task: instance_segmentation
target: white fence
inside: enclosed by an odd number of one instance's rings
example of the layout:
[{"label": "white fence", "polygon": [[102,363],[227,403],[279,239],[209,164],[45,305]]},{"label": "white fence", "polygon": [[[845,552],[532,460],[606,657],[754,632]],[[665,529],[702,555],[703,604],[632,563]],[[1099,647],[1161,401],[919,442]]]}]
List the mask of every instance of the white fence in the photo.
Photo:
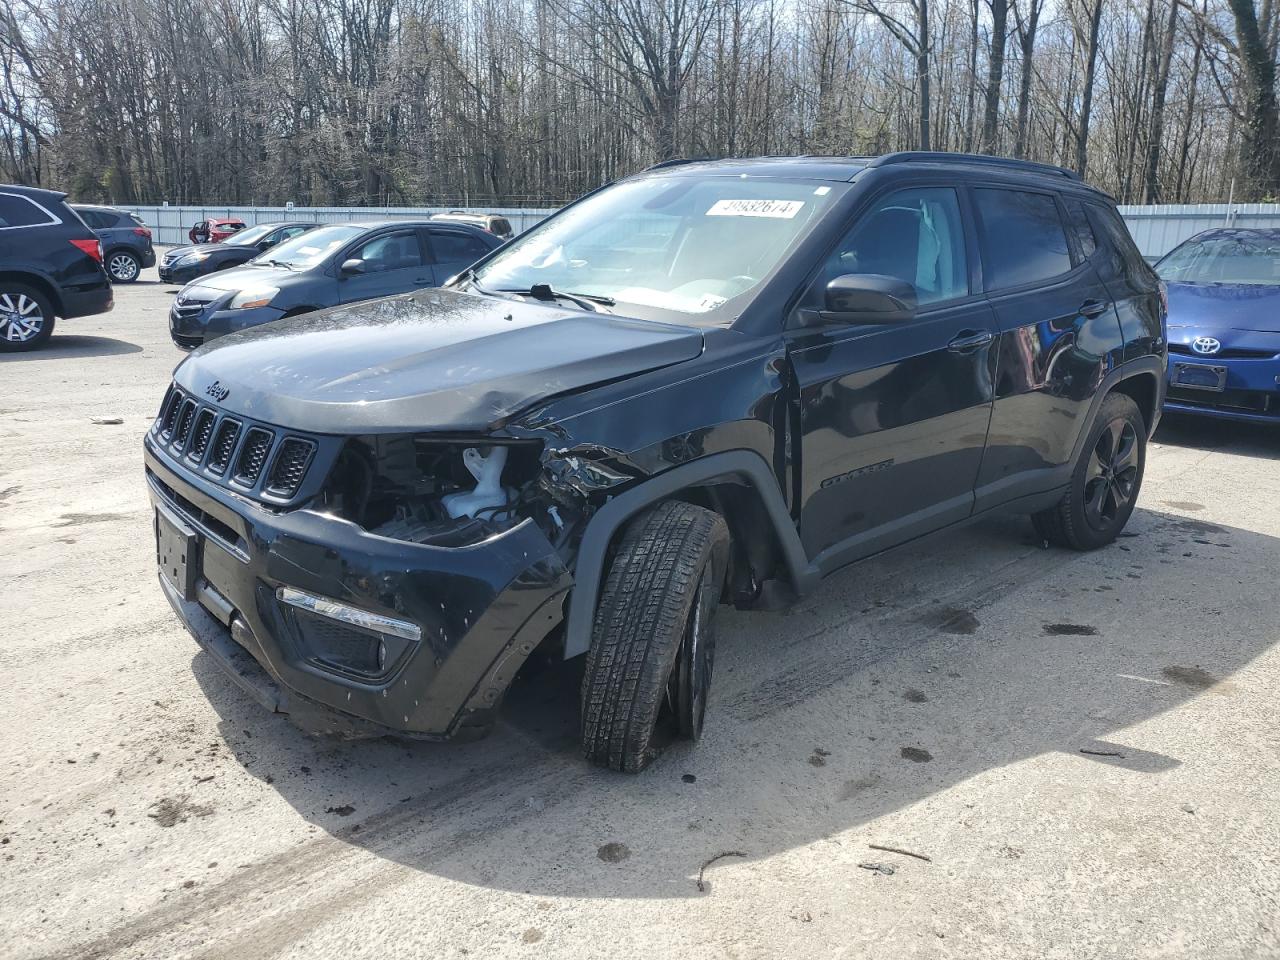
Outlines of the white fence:
[{"label": "white fence", "polygon": [[[282,207],[151,206],[125,206],[127,210],[137,214],[154,230],[156,243],[163,245],[188,243],[187,230],[197,221],[213,217],[239,217],[249,224],[296,220],[333,223],[365,219],[424,219],[432,214],[459,209],[443,207]],[[1123,206],[1119,209],[1144,256],[1162,256],[1183,240],[1205,229],[1224,226],[1257,227],[1280,227],[1280,204],[1198,204],[1190,205]],[[554,212],[554,208],[510,208],[474,207],[465,212],[501,215],[509,220],[515,233],[523,232]]]},{"label": "white fence", "polygon": [[[433,214],[459,211],[457,207],[296,207],[178,206],[145,206],[121,205],[117,208],[136,214],[153,230],[154,240],[159,245],[189,244],[188,231],[195,222],[211,218],[238,218],[250,225],[291,220],[325,223],[339,223],[358,220],[425,219]],[[517,234],[529,229],[553,212],[554,208],[535,209],[486,207],[482,208],[468,208],[464,212],[491,214],[506,217]]]}]

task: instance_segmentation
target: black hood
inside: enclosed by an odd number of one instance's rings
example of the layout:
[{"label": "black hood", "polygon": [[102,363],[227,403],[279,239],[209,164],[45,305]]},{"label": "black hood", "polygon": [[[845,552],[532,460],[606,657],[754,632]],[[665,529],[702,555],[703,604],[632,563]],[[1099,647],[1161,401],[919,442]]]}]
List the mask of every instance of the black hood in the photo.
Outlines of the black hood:
[{"label": "black hood", "polygon": [[697,329],[444,290],[434,290],[337,308],[284,320],[223,337],[189,355],[174,374],[180,385],[202,399],[216,380],[223,408],[273,424],[316,433],[347,433],[410,430],[483,430],[499,425],[524,408],[549,397],[695,358],[702,352],[702,335]]}]

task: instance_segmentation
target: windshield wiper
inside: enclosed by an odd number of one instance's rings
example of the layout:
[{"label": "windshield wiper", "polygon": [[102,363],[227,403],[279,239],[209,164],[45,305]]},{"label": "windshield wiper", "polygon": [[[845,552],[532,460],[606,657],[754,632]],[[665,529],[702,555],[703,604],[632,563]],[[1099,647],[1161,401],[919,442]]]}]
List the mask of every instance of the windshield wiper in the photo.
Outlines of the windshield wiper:
[{"label": "windshield wiper", "polygon": [[282,267],[292,272],[294,268],[292,265],[284,261],[271,259],[265,261],[266,264],[277,267]]},{"label": "windshield wiper", "polygon": [[459,280],[467,282],[471,288],[484,295],[497,296],[512,294],[544,301],[567,300],[586,310],[600,313],[599,306],[611,307],[616,305],[616,299],[607,296],[554,290],[549,284],[535,284],[528,288],[506,288],[492,289],[481,284],[474,268],[469,268],[460,275]]},{"label": "windshield wiper", "polygon": [[600,306],[611,307],[616,305],[616,299],[606,296],[553,290],[549,284],[541,283],[533,285],[527,289],[503,288],[498,292],[516,294],[544,301],[567,300],[586,310],[594,312],[600,312]]}]

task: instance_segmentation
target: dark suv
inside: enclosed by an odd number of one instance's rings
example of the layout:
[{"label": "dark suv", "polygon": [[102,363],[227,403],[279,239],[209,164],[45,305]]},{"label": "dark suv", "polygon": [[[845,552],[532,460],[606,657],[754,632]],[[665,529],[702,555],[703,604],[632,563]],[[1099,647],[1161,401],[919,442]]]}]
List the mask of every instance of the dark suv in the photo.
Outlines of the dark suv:
[{"label": "dark suv", "polygon": [[641,770],[671,735],[698,738],[705,718],[718,604],[779,606],[849,563],[997,510],[1030,513],[1042,538],[1078,550],[1110,544],[1127,522],[1142,482],[1146,444],[1160,413],[1167,357],[1161,285],[1132,243],[1111,199],[1058,168],[980,157],[905,152],[872,159],[770,159],[663,165],[590,194],[488,256],[447,287],[350,306],[223,339],[181,363],[144,446],[163,590],[192,633],[236,682],[307,729],[439,739],[486,730],[511,680],[531,656],[585,657],[580,736],[588,759],[619,770]]},{"label": "dark suv", "polygon": [[101,241],[66,203],[64,193],[20,186],[0,185],[0,352],[31,350],[46,342],[52,334],[56,317],[72,318],[110,311],[113,305],[113,291],[104,267]]},{"label": "dark suv", "polygon": [[137,280],[142,269],[155,266],[156,258],[151,231],[140,217],[126,211],[110,207],[75,204],[73,208],[102,242],[105,266],[112,282],[129,283]]}]

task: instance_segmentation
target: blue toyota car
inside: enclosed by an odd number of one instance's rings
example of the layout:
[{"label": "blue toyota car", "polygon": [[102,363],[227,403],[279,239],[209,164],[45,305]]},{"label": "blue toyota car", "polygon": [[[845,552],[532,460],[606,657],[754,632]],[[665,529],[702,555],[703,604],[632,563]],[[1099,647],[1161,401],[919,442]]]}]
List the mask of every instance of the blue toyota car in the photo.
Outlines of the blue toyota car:
[{"label": "blue toyota car", "polygon": [[1158,262],[1155,269],[1167,286],[1169,353],[1166,411],[1261,423],[1280,423],[1280,229],[1221,228],[1202,232],[1181,244]]}]

